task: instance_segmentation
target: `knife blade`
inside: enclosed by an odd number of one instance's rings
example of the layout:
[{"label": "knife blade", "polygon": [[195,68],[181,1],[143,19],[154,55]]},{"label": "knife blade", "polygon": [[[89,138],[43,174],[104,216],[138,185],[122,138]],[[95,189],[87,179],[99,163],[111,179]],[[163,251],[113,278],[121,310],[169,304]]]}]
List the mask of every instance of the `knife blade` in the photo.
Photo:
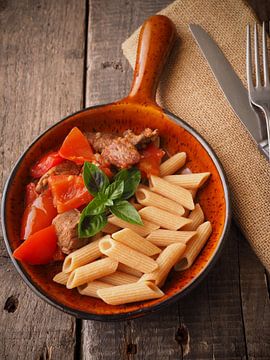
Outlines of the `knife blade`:
[{"label": "knife blade", "polygon": [[266,127],[259,115],[253,108],[249,100],[248,93],[242,82],[221,50],[215,42],[205,30],[200,26],[196,24],[190,24],[189,27],[191,32],[216,79],[220,87],[232,108],[235,113],[245,126],[258,145],[261,151],[267,156],[265,152],[265,139],[267,139]]}]

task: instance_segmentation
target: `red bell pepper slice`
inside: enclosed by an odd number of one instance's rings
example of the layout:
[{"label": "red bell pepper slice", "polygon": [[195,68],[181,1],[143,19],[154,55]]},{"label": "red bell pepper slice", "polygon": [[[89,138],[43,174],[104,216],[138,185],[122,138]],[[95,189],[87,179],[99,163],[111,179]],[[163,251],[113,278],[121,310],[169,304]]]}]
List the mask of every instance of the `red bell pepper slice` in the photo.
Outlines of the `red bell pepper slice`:
[{"label": "red bell pepper slice", "polygon": [[93,158],[93,151],[87,139],[80,130],[76,127],[74,127],[67,136],[64,141],[58,153],[64,158],[72,161],[78,164],[82,164],[86,161],[91,161]]},{"label": "red bell pepper slice", "polygon": [[50,190],[47,190],[41,194],[34,200],[32,204],[31,203],[26,207],[22,218],[21,235],[21,239],[26,239],[32,234],[42,229],[51,225],[53,218],[57,215],[57,211],[53,203],[52,195]]},{"label": "red bell pepper slice", "polygon": [[162,157],[165,155],[165,152],[161,149],[157,147],[152,143],[145,148],[145,149],[141,151],[141,159],[138,165],[138,169],[141,171],[142,175],[143,176],[148,178],[152,175],[160,176],[160,165]]},{"label": "red bell pepper slice", "polygon": [[54,203],[57,208],[58,213],[62,213],[69,210],[73,209],[78,208],[83,205],[88,204],[94,197],[89,193],[84,184],[82,176],[72,175],[51,175],[49,179],[49,185],[52,192],[53,198]]},{"label": "red bell pepper slice", "polygon": [[50,226],[45,228],[31,235],[14,251],[13,255],[15,259],[25,262],[32,265],[46,264],[50,262],[53,258],[55,252],[57,248],[57,238],[53,224]]},{"label": "red bell pepper slice", "polygon": [[48,170],[64,161],[63,157],[62,157],[57,153],[59,152],[52,152],[44,156],[31,168],[30,173],[33,178],[39,178],[45,174]]}]

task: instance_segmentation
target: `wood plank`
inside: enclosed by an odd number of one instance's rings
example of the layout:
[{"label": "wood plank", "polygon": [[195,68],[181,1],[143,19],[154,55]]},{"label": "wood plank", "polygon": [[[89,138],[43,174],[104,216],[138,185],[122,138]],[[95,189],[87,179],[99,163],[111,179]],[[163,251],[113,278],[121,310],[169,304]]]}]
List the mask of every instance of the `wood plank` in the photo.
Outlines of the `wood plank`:
[{"label": "wood plank", "polygon": [[241,295],[243,311],[243,316],[245,327],[245,333],[247,348],[248,359],[256,359],[265,360],[269,359],[270,349],[270,305],[266,274],[263,267],[254,253],[239,231],[237,235],[239,244],[240,272],[240,277]]},{"label": "wood plank", "polygon": [[234,227],[233,227],[221,256],[217,263],[200,286],[179,302],[180,317],[182,321],[186,326],[190,335],[190,352],[186,359],[244,359],[246,355],[245,346],[244,330],[243,326],[241,308],[239,285],[239,277],[237,247],[237,240]]},{"label": "wood plank", "polygon": [[135,1],[121,0],[114,1],[106,0],[91,0],[89,4],[88,50],[87,80],[86,91],[87,106],[111,102],[119,99],[127,95],[131,81],[132,75],[132,70],[128,62],[122,54],[121,44],[148,17],[165,7],[173,1],[169,0],[163,0],[147,1],[139,0]]},{"label": "wood plank", "polygon": [[[1,1],[0,13],[1,33],[1,45],[0,57],[1,71],[0,75],[1,109],[1,119],[0,123],[1,139],[0,160],[1,168],[0,177],[1,185],[5,180],[10,170],[19,155],[38,134],[47,127],[65,115],[81,108],[83,101],[84,36],[85,1],[33,1],[13,1]],[[75,344],[75,319],[51,307],[34,295],[22,281],[9,260],[2,241],[0,251],[1,255],[0,276],[2,287],[0,295],[1,318],[0,325],[1,338],[0,359],[73,359]]]},{"label": "wood plank", "polygon": [[[163,359],[182,359],[184,347],[182,346],[183,342],[187,343],[188,339],[183,336],[183,326],[180,330],[179,321],[178,306],[177,303],[157,313],[133,320],[130,323],[130,342],[129,340],[130,348],[134,349],[133,353],[130,352],[129,359],[140,360]],[[185,349],[187,350],[188,346],[186,344]],[[185,335],[189,335],[188,334],[185,330]]]}]

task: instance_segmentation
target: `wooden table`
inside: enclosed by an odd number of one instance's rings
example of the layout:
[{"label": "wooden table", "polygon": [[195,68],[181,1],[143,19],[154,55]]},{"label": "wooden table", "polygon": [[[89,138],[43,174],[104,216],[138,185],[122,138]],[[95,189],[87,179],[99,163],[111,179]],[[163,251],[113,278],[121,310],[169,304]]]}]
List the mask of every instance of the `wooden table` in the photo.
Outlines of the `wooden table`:
[{"label": "wooden table", "polygon": [[[228,241],[218,262],[203,283],[184,299],[163,311],[141,319],[116,323],[105,323],[78,320],[57,310],[38,298],[22,281],[12,265],[1,240],[0,280],[2,285],[0,296],[1,317],[0,326],[0,359],[70,360],[75,359],[139,359],[143,360],[180,359],[186,354],[186,359],[270,359],[270,323],[269,292],[266,274],[264,269],[237,228],[233,224]],[[0,0],[1,46],[0,56],[1,66],[1,134],[0,153],[2,169],[0,176],[3,184],[18,156],[38,134],[59,119],[86,106],[108,102],[123,97],[129,89],[132,72],[121,51],[121,43],[148,17],[172,2],[168,0],[133,1],[129,0],[104,0],[98,1],[66,0]],[[262,17],[266,17],[270,2],[251,1]]]}]

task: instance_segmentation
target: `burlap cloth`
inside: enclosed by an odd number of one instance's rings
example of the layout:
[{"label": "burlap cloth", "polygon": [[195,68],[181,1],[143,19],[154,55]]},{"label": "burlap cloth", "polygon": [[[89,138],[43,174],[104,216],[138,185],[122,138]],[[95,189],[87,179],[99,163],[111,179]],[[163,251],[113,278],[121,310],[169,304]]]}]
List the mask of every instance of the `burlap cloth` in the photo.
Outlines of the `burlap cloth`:
[{"label": "burlap cloth", "polygon": [[[213,38],[217,42],[243,82],[246,86],[245,71],[245,29],[247,24],[256,21],[254,14],[247,4],[239,0],[178,0],[159,13],[169,17],[175,23],[180,40],[173,50],[169,62],[162,76],[158,96],[158,101],[162,106],[183,119],[199,132],[209,143],[213,148],[223,165],[228,178],[232,194],[233,215],[248,240],[266,268],[270,271],[270,166],[257,149],[256,145],[240,121],[235,115],[217,84],[207,64],[193,38],[188,28],[188,24],[193,23],[200,24]],[[138,29],[132,36],[123,43],[122,48],[125,55],[134,68],[138,35]]]}]

